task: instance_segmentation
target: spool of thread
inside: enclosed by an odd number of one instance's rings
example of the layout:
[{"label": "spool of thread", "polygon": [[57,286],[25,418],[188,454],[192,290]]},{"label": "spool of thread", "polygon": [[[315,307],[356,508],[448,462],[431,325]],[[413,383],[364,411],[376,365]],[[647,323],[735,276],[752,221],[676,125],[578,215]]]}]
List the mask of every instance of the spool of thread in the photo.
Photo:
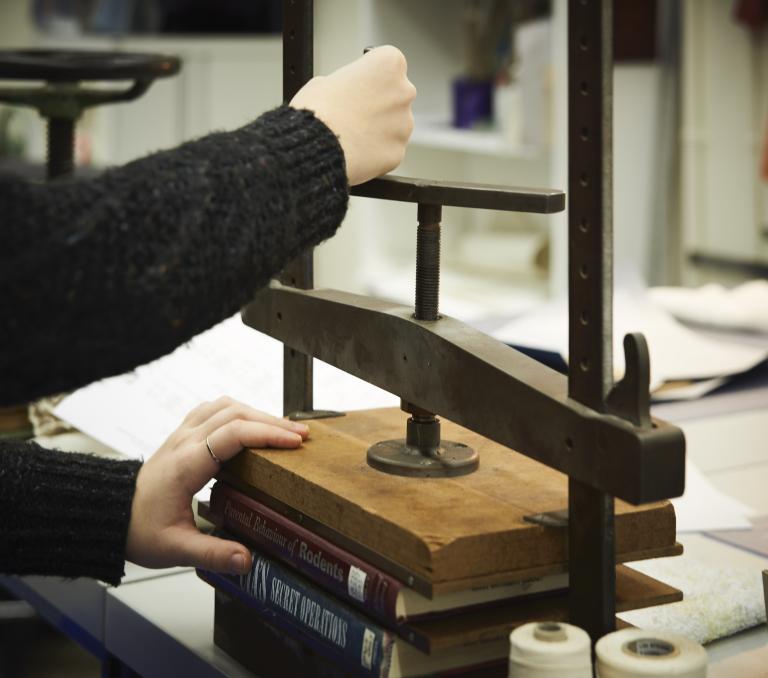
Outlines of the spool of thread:
[{"label": "spool of thread", "polygon": [[596,645],[597,677],[602,678],[651,678],[659,676],[669,676],[677,678],[705,678],[707,670],[707,653],[701,645],[683,636],[671,633],[650,631],[639,629],[625,629],[603,636]]},{"label": "spool of thread", "polygon": [[576,626],[559,622],[538,622],[526,624],[514,630],[510,635],[509,678],[550,678],[565,676],[572,678],[592,678],[591,644],[588,634]]}]

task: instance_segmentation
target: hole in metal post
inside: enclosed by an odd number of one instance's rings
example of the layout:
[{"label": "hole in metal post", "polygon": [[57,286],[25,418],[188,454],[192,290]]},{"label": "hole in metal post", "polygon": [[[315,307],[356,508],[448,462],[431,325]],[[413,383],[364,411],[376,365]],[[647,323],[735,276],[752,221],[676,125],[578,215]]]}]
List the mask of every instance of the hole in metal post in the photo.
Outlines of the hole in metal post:
[{"label": "hole in metal post", "polygon": [[580,315],[580,321],[583,326],[587,326],[589,323],[589,315],[587,311],[583,311]]},{"label": "hole in metal post", "polygon": [[579,363],[581,371],[588,372],[590,368],[590,367],[588,358],[582,358]]},{"label": "hole in metal post", "polygon": [[565,444],[566,448],[570,451],[573,450],[574,444],[572,438],[568,437],[565,440]]},{"label": "hole in metal post", "polygon": [[586,172],[582,172],[579,180],[582,187],[587,187],[589,184],[589,178],[587,173]]},{"label": "hole in metal post", "polygon": [[581,128],[580,132],[580,136],[581,140],[586,141],[589,139],[589,129],[585,126]]},{"label": "hole in metal post", "polygon": [[587,233],[589,230],[589,222],[586,218],[582,218],[579,222],[579,230],[583,233]]},{"label": "hole in metal post", "polygon": [[581,265],[581,266],[579,270],[580,277],[583,279],[587,279],[588,277],[588,269],[586,265]]},{"label": "hole in metal post", "polygon": [[586,51],[588,47],[588,41],[586,36],[581,36],[579,40],[579,44],[580,48],[584,51]]},{"label": "hole in metal post", "polygon": [[586,96],[589,92],[589,86],[587,82],[582,81],[579,86],[579,90],[581,94]]},{"label": "hole in metal post", "polygon": [[280,321],[282,320],[282,314],[281,312],[277,312],[276,316],[279,322]]}]

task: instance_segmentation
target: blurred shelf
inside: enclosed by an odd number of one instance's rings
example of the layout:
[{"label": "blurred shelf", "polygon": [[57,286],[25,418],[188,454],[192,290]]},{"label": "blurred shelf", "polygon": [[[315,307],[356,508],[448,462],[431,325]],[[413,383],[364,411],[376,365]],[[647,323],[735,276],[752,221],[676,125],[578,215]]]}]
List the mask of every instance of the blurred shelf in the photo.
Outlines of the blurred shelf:
[{"label": "blurred shelf", "polygon": [[417,116],[413,133],[410,142],[411,146],[503,157],[526,159],[537,159],[543,155],[543,149],[535,146],[511,146],[505,139],[501,131],[493,129],[462,129],[454,128],[446,119],[430,116]]}]

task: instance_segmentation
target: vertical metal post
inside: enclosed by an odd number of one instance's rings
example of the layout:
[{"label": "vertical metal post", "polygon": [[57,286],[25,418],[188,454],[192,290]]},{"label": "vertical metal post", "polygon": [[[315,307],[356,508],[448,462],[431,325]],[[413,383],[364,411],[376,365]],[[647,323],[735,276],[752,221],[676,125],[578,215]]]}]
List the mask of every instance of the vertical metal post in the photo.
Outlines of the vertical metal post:
[{"label": "vertical metal post", "polygon": [[64,176],[68,176],[74,174],[75,120],[71,118],[51,117],[47,119],[47,179],[52,180]]},{"label": "vertical metal post", "polygon": [[[288,103],[302,86],[313,76],[313,0],[283,0],[283,103]],[[312,357],[294,350],[284,346],[283,395],[283,409],[285,415],[296,412],[310,412],[313,408],[313,380]],[[303,289],[311,289],[313,285],[313,249],[310,248],[285,267],[279,279],[284,284]]]},{"label": "vertical metal post", "polygon": [[[569,168],[569,396],[598,411],[605,411],[605,400],[613,384],[611,339],[612,335],[612,9],[610,0],[569,0],[568,17]],[[586,484],[569,479],[569,526],[570,620],[587,631],[594,641],[615,628],[615,586],[614,499]]]}]

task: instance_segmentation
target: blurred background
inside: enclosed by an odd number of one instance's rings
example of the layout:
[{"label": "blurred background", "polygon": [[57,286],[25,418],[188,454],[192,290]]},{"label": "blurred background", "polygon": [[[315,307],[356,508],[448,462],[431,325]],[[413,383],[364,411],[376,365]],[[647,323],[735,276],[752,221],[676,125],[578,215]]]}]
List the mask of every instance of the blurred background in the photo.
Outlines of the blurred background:
[{"label": "blurred background", "polygon": [[[697,287],[715,281],[732,288],[747,280],[768,278],[768,5],[763,0],[614,0],[614,187],[615,277],[617,288],[638,291],[653,286]],[[414,106],[416,125],[408,154],[398,173],[410,177],[567,189],[566,0],[315,0],[315,72],[322,75],[358,57],[365,46],[392,43],[407,55],[410,77],[420,92]],[[62,48],[161,52],[180,56],[184,64],[178,76],[159,80],[137,101],[89,109],[77,123],[76,172],[83,177],[216,130],[234,129],[282,102],[281,3],[275,0],[0,0],[0,48]],[[549,216],[445,208],[443,214],[441,310],[486,329],[567,294],[567,213]],[[372,294],[408,304],[414,297],[416,206],[354,198],[340,234],[316,249],[316,285]],[[12,600],[0,608],[0,675],[61,676],[100,675],[101,662],[39,623],[27,604]],[[45,123],[33,110],[0,105],[0,168],[44,179]],[[767,324],[766,286],[753,304]]]},{"label": "blurred background", "polygon": [[[768,187],[759,174],[768,110],[768,47],[762,31],[764,3],[715,0],[616,0],[615,7],[614,130],[614,216],[617,284],[700,284],[713,279],[731,283],[765,274],[768,263]],[[415,133],[400,174],[438,179],[566,188],[566,2],[560,0],[320,0],[315,3],[315,71],[324,74],[358,56],[366,45],[394,43],[407,54],[410,77],[418,89]],[[0,47],[63,47],[168,52],[184,59],[181,75],[157,82],[136,102],[90,109],[77,126],[77,158],[82,172],[122,163],[213,130],[235,128],[281,102],[280,1],[272,0],[6,0],[0,3]],[[442,302],[445,311],[466,319],[513,314],[566,291],[566,217],[445,209]],[[317,250],[317,285],[374,293],[404,301],[412,298],[415,209],[410,205],[355,199],[340,235]],[[0,107],[0,153],[5,164],[28,167],[44,160],[45,137],[43,121],[31,110]]]}]

